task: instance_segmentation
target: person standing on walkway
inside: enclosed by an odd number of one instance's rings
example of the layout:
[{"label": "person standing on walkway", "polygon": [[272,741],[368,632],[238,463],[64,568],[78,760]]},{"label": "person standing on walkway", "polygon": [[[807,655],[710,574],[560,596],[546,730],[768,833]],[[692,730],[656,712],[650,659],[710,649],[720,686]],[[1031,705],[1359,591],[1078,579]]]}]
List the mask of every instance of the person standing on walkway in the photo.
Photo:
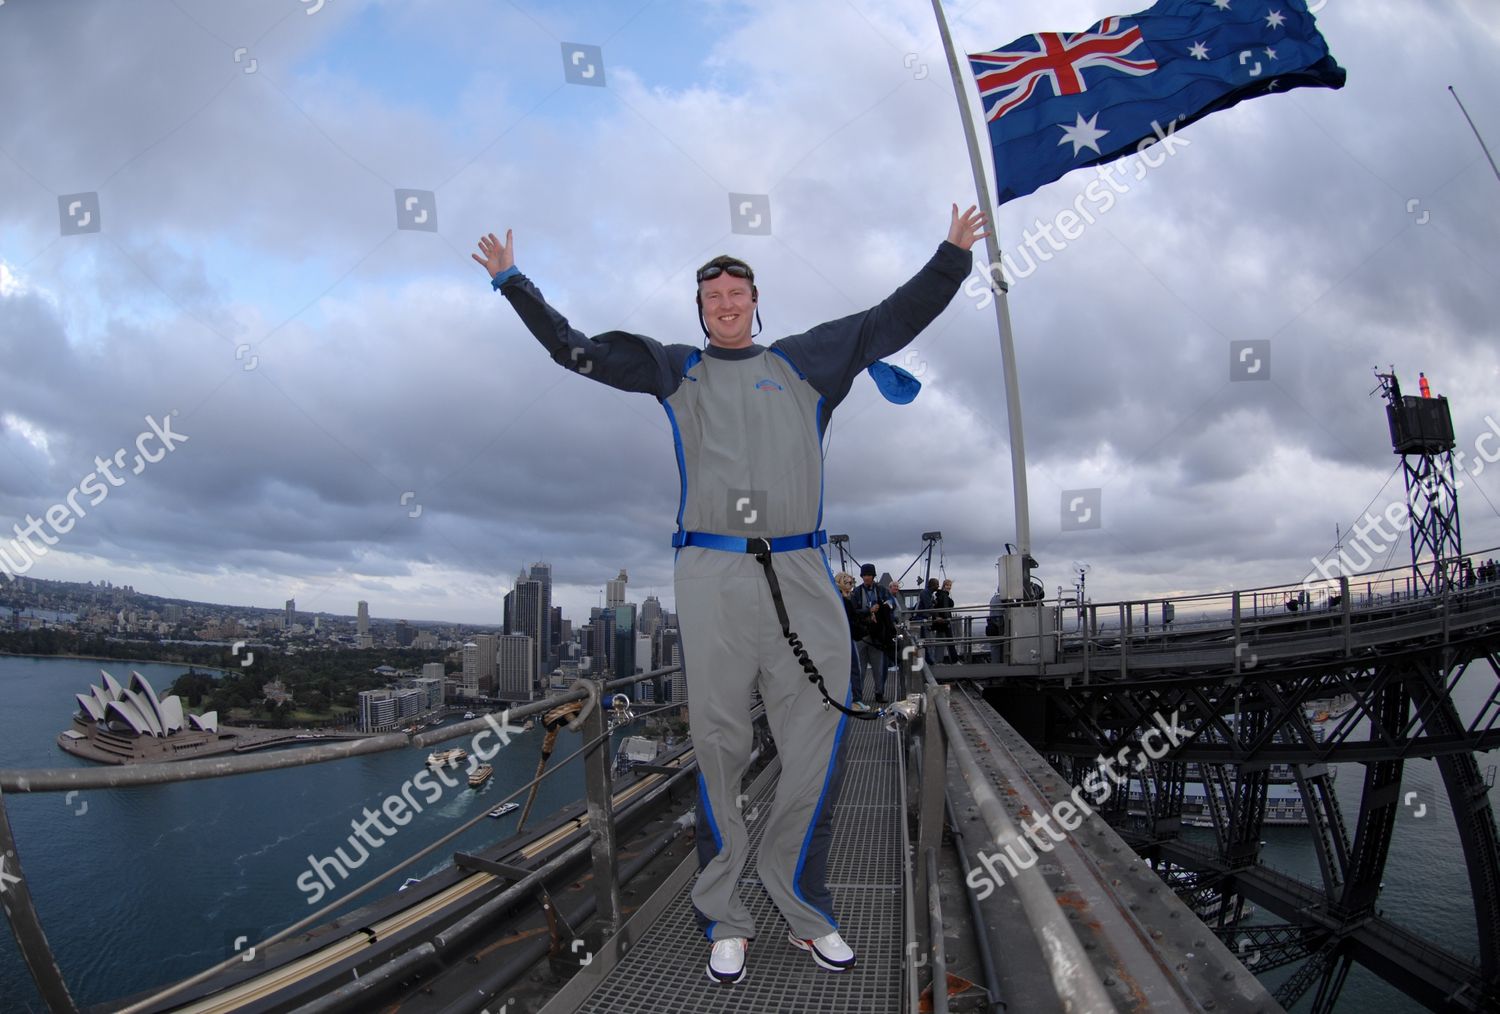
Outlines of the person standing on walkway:
[{"label": "person standing on walkway", "polygon": [[666,345],[645,336],[614,330],[589,338],[575,328],[516,267],[512,234],[480,237],[477,260],[538,342],[559,365],[623,391],[651,394],[663,407],[671,424],[680,481],[674,584],[690,710],[690,729],[699,762],[699,874],[691,895],[701,925],[712,946],[706,974],[719,982],[741,982],[755,923],[737,888],[751,845],[738,804],[754,738],[748,707],[753,687],[759,690],[782,764],[774,805],[761,838],[757,874],[789,927],[789,941],[828,971],[853,967],[855,952],[841,937],[825,875],[841,769],[839,748],[848,717],[827,707],[783,635],[782,606],[831,699],[849,705],[849,630],[822,544],[823,438],[833,413],[859,374],[908,345],[949,303],[972,268],[971,246],[985,235],[983,214],[953,206],[947,237],[923,268],[878,305],[762,346],[752,342],[759,295],[750,265],[732,256],[715,257],[696,272],[696,304],[708,346]]}]

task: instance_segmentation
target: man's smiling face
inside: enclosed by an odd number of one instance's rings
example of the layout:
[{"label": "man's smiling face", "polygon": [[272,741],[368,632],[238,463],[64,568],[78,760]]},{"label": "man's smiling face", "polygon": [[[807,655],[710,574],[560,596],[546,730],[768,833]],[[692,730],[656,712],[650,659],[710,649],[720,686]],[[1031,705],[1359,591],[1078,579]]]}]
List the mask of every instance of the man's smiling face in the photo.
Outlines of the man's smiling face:
[{"label": "man's smiling face", "polygon": [[712,344],[726,348],[738,348],[749,346],[755,307],[752,297],[752,282],[748,279],[735,276],[725,272],[712,279],[699,283],[699,293],[702,303],[702,313]]}]

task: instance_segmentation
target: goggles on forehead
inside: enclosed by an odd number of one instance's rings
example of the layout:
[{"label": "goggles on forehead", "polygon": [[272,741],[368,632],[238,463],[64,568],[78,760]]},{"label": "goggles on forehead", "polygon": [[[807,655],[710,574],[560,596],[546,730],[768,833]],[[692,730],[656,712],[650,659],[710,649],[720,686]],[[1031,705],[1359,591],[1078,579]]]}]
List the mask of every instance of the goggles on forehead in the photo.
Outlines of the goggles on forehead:
[{"label": "goggles on forehead", "polygon": [[735,277],[753,280],[753,273],[747,266],[736,264],[723,265],[713,264],[702,268],[697,272],[696,281],[701,283],[716,278],[725,273]]}]

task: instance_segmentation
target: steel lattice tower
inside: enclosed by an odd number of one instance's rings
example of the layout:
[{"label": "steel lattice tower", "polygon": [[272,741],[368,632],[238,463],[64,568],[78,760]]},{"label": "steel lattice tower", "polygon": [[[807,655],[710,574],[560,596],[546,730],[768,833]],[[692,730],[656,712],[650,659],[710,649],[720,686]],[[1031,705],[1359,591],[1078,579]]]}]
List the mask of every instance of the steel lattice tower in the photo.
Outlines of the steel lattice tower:
[{"label": "steel lattice tower", "polygon": [[1403,396],[1393,369],[1391,373],[1376,373],[1388,402],[1387,414],[1394,453],[1401,455],[1408,511],[1413,574],[1418,592],[1437,595],[1461,584],[1462,546],[1453,453],[1455,442],[1450,410],[1446,397]]}]

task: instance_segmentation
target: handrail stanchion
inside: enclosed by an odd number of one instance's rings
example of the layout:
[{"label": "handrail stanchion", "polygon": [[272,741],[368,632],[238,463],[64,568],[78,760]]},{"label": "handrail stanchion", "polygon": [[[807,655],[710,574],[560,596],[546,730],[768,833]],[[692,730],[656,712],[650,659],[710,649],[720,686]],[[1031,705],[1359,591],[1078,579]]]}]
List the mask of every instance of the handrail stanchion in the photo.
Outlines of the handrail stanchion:
[{"label": "handrail stanchion", "polygon": [[590,744],[583,757],[597,912],[605,938],[612,936],[621,926],[621,897],[618,883],[615,832],[611,778],[611,747],[605,708],[601,699],[604,692],[604,680],[591,680],[586,683],[591,700],[583,719],[581,730],[585,743]]},{"label": "handrail stanchion", "polygon": [[21,872],[20,861],[5,806],[3,792],[0,792],[0,901],[21,954],[42,999],[50,1011],[74,1014],[77,1010],[40,923],[26,882]]},{"label": "handrail stanchion", "polygon": [[[938,720],[934,702],[939,697],[946,699],[950,688],[929,678],[924,685],[926,695],[922,712],[921,770],[919,779],[918,834],[916,856],[926,855],[926,851],[940,846],[944,817],[944,806],[947,764],[947,738],[942,723]],[[926,867],[917,863],[914,908],[919,913],[927,911],[930,886]],[[932,942],[927,940],[925,922],[918,917],[916,921],[917,943],[916,953],[928,954]]]},{"label": "handrail stanchion", "polygon": [[1237,589],[1232,595],[1232,604],[1231,609],[1233,633],[1233,671],[1237,676],[1241,670],[1241,649],[1242,639],[1241,616],[1241,604],[1240,593]]},{"label": "handrail stanchion", "polygon": [[922,854],[925,860],[924,870],[929,889],[927,903],[932,976],[931,980],[932,1014],[948,1014],[947,977],[943,930],[943,920],[940,891],[936,889],[938,868],[935,848],[928,848]]},{"label": "handrail stanchion", "polygon": [[1080,610],[1080,619],[1082,627],[1082,683],[1086,686],[1090,684],[1090,651],[1092,636],[1092,620],[1091,616],[1093,607],[1089,605],[1083,605]]},{"label": "handrail stanchion", "polygon": [[1344,607],[1344,657],[1348,658],[1355,653],[1355,615],[1353,615],[1353,603],[1349,599],[1349,576],[1341,573],[1338,577],[1338,604]]}]

